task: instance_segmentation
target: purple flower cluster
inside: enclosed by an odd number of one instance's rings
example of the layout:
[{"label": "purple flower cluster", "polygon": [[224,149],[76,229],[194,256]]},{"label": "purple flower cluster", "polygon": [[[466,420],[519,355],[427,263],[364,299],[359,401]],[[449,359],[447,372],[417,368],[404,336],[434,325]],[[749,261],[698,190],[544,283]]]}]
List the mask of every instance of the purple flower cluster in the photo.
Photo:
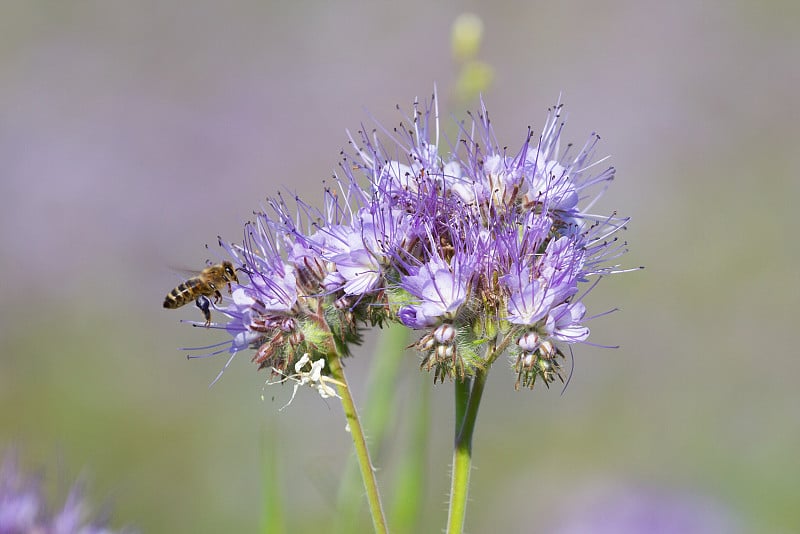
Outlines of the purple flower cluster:
[{"label": "purple flower cluster", "polygon": [[232,336],[231,353],[254,348],[254,363],[282,374],[306,352],[315,360],[336,350],[345,355],[364,327],[395,321],[421,333],[415,346],[423,353],[422,367],[434,373],[434,381],[469,376],[491,364],[502,352],[510,353],[517,378],[516,387],[532,387],[537,377],[548,384],[560,376],[564,347],[587,340],[586,307],[579,286],[617,269],[611,262],[626,250],[615,236],[628,219],[590,214],[588,210],[615,175],[612,167],[596,169],[594,151],[599,137],[593,134],[581,149],[562,145],[561,105],[551,109],[540,136],[529,130],[518,150],[510,152],[497,142],[486,108],[468,123],[460,125],[457,139],[442,150],[435,95],[427,105],[415,104],[412,114],[396,129],[363,129],[349,139],[353,154],[344,153],[334,185],[325,189],[323,209],[316,209],[296,198],[292,208],[279,196],[246,227],[242,244],[221,243],[250,282],[237,285],[224,312],[230,319],[225,327]]},{"label": "purple flower cluster", "polygon": [[111,534],[124,531],[115,531],[108,528],[103,520],[89,520],[87,516],[88,508],[80,485],[73,486],[61,508],[51,512],[45,502],[43,489],[38,479],[25,476],[19,469],[16,457],[13,453],[6,455],[0,468],[0,533],[14,534],[19,533],[77,534]]}]

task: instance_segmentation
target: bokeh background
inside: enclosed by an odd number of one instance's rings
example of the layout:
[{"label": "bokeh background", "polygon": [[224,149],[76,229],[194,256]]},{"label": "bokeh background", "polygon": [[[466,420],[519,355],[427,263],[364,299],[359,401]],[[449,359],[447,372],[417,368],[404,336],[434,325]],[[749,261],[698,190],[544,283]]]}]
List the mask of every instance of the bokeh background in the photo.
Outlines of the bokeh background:
[{"label": "bokeh background", "polygon": [[[617,306],[621,311],[592,322],[592,341],[621,348],[578,347],[570,388],[513,392],[513,375],[498,365],[491,378],[478,423],[467,529],[472,532],[579,531],[577,517],[598,529],[633,495],[711,522],[707,531],[794,532],[800,527],[800,361],[797,350],[800,170],[800,4],[793,2],[384,2],[184,2],[3,2],[0,24],[0,450],[16,447],[25,466],[56,479],[54,492],[81,474],[89,479],[92,500],[113,507],[115,525],[135,525],[144,532],[256,532],[262,524],[264,450],[277,450],[286,520],[293,532],[324,529],[334,515],[338,480],[351,447],[339,406],[306,392],[280,413],[291,388],[267,387],[244,356],[235,361],[218,384],[209,388],[225,359],[187,360],[177,347],[209,344],[224,337],[178,323],[196,316],[196,309],[162,310],[163,295],[182,279],[175,268],[197,268],[218,257],[216,235],[237,241],[242,224],[269,194],[291,190],[318,204],[321,182],[335,171],[347,128],[354,130],[371,115],[392,127],[401,119],[395,108],[439,89],[444,118],[461,114],[450,95],[458,71],[448,44],[455,16],[469,10],[483,18],[486,34],[480,58],[492,66],[495,80],[485,96],[501,144],[520,146],[528,124],[538,129],[560,94],[569,117],[565,137],[579,144],[596,130],[619,173],[600,208],[632,216],[624,265],[647,270],[606,279],[587,299],[595,313]],[[451,441],[452,385],[431,386],[410,354],[398,387],[412,395],[421,380],[431,388],[432,435],[422,531],[436,532],[445,523]],[[361,398],[373,339],[347,365],[357,400]],[[379,456],[380,477],[390,495],[401,444]],[[412,400],[401,395],[392,424],[402,445]]]}]

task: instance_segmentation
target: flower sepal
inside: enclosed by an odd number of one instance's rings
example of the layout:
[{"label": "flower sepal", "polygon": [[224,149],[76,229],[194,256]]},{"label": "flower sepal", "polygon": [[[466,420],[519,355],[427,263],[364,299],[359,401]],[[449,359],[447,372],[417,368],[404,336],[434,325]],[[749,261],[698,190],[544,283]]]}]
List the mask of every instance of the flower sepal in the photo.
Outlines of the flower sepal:
[{"label": "flower sepal", "polygon": [[419,368],[434,373],[434,383],[443,382],[447,379],[463,381],[465,378],[474,376],[478,370],[486,369],[486,364],[478,349],[489,340],[485,339],[475,339],[468,326],[458,328],[448,323],[442,323],[420,339],[413,347],[420,351],[423,357]]}]

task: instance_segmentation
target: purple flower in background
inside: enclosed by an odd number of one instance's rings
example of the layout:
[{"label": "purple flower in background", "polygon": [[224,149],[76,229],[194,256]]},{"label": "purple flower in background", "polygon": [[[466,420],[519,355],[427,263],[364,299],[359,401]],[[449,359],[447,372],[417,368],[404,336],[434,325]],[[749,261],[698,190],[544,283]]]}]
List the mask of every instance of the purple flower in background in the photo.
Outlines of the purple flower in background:
[{"label": "purple flower in background", "polygon": [[461,124],[457,140],[443,148],[441,144],[435,95],[427,106],[416,103],[412,113],[397,129],[362,129],[350,138],[352,154],[345,152],[334,187],[325,190],[322,211],[296,198],[296,210],[277,197],[246,226],[243,244],[222,244],[242,272],[250,278],[236,287],[225,309],[230,354],[255,349],[254,362],[283,376],[302,355],[312,362],[324,357],[332,342],[343,353],[360,341],[363,328],[395,321],[421,333],[415,346],[422,352],[424,369],[434,370],[434,380],[467,376],[490,365],[501,352],[509,352],[517,378],[516,386],[532,387],[538,378],[547,384],[562,376],[560,361],[569,345],[586,341],[589,334],[584,296],[594,285],[581,289],[583,284],[620,270],[612,261],[627,250],[616,236],[628,219],[593,214],[589,210],[615,176],[612,166],[597,170],[593,152],[599,139],[594,133],[580,151],[560,143],[563,127],[560,104],[551,110],[538,137],[529,129],[517,151],[510,151],[498,143],[485,106],[470,124]]},{"label": "purple flower in background", "polygon": [[12,453],[6,455],[0,468],[0,533],[5,534],[39,533],[56,534],[112,534],[116,532],[131,532],[127,530],[118,531],[106,527],[107,521],[100,519],[89,519],[89,507],[84,499],[81,484],[76,484],[71,488],[62,507],[50,508],[45,501],[43,488],[39,479],[25,476],[20,470],[16,456]]},{"label": "purple flower in background", "polygon": [[580,491],[570,499],[569,506],[560,514],[554,513],[545,531],[556,534],[736,534],[744,531],[738,519],[732,511],[710,497],[690,491],[680,492],[669,488],[640,484],[636,485],[603,486]]}]

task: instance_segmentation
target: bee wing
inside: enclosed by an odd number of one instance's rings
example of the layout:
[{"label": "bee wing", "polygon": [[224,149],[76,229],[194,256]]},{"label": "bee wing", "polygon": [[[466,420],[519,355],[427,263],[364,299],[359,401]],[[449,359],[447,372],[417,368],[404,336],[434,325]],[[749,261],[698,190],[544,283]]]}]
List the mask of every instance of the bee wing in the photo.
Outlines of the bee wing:
[{"label": "bee wing", "polygon": [[179,267],[173,266],[175,265],[170,265],[169,268],[170,270],[179,275],[184,279],[194,277],[199,275],[202,271],[202,269],[199,270],[195,268]]},{"label": "bee wing", "polygon": [[174,281],[174,286],[185,283],[193,278],[198,277],[201,271],[194,269],[184,269],[180,268],[170,267],[169,270],[173,273]]}]

